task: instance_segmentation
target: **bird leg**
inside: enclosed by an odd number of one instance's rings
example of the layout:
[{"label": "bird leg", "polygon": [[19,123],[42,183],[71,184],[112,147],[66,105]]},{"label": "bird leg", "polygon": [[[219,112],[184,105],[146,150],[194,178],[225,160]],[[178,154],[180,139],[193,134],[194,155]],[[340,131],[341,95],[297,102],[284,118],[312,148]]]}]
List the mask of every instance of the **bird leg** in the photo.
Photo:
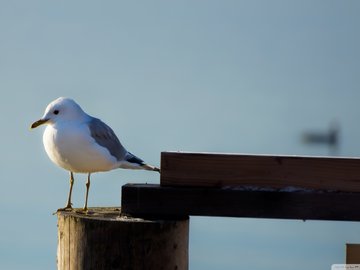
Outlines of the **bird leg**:
[{"label": "bird leg", "polygon": [[70,172],[70,187],[67,201],[67,205],[63,208],[58,209],[58,211],[71,210],[72,208],[71,198],[72,194],[72,190],[74,182],[74,179],[73,172]]},{"label": "bird leg", "polygon": [[86,189],[85,204],[83,210],[86,211],[88,210],[87,206],[88,200],[88,196],[90,185],[90,177],[91,173],[88,173],[88,175],[86,183]]}]

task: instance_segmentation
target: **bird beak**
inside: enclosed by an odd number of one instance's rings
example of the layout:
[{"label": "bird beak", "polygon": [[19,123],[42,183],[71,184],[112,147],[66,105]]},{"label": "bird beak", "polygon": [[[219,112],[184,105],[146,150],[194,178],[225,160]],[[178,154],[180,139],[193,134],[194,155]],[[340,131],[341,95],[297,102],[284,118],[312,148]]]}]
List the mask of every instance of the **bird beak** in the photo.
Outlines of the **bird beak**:
[{"label": "bird beak", "polygon": [[40,119],[38,120],[31,125],[31,129],[33,129],[41,125],[47,123],[45,122],[49,121],[49,119]]}]

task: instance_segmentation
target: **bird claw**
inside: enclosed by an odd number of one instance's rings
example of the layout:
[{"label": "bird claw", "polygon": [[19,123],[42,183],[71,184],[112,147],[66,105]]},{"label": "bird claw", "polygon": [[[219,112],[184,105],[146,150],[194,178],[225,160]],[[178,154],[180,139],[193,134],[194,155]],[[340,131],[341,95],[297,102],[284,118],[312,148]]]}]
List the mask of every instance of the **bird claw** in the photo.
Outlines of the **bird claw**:
[{"label": "bird claw", "polygon": [[52,214],[54,215],[58,213],[58,212],[65,211],[72,211],[73,209],[71,205],[72,204],[67,205],[66,207],[57,209],[57,211]]}]

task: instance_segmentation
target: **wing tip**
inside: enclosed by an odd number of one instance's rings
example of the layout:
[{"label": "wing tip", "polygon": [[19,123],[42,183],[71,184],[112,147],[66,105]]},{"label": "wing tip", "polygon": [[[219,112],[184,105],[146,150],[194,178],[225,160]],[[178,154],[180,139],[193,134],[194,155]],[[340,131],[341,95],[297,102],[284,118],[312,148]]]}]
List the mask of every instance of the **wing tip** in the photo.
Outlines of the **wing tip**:
[{"label": "wing tip", "polygon": [[150,165],[146,164],[143,164],[142,166],[145,170],[156,171],[160,173],[161,173],[161,172],[160,168]]}]

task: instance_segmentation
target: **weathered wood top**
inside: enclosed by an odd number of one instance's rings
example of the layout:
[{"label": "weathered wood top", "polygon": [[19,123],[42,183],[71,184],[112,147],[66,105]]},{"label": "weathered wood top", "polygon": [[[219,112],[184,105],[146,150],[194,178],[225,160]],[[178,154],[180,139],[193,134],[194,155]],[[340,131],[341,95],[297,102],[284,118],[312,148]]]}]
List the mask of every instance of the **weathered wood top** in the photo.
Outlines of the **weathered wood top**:
[{"label": "weathered wood top", "polygon": [[328,157],[291,156],[269,155],[227,154],[201,153],[170,152],[161,152],[161,186],[230,187],[242,186],[246,185],[261,187],[272,187],[277,188],[290,187],[300,187],[321,190],[330,190],[360,192],[360,158]]},{"label": "weathered wood top", "polygon": [[77,218],[85,218],[101,220],[117,220],[121,218],[121,208],[119,207],[90,207],[87,212],[83,211],[83,209],[81,208],[75,208],[71,210],[69,210],[57,211],[56,215],[71,216]]},{"label": "weathered wood top", "polygon": [[67,217],[71,217],[77,219],[84,219],[98,221],[114,221],[138,223],[161,223],[164,221],[168,222],[172,220],[176,221],[181,220],[187,220],[189,215],[153,215],[149,214],[141,217],[137,216],[133,216],[128,213],[122,211],[122,208],[118,207],[89,207],[87,213],[81,208],[75,208],[71,210],[65,210],[55,212],[59,216]]}]

